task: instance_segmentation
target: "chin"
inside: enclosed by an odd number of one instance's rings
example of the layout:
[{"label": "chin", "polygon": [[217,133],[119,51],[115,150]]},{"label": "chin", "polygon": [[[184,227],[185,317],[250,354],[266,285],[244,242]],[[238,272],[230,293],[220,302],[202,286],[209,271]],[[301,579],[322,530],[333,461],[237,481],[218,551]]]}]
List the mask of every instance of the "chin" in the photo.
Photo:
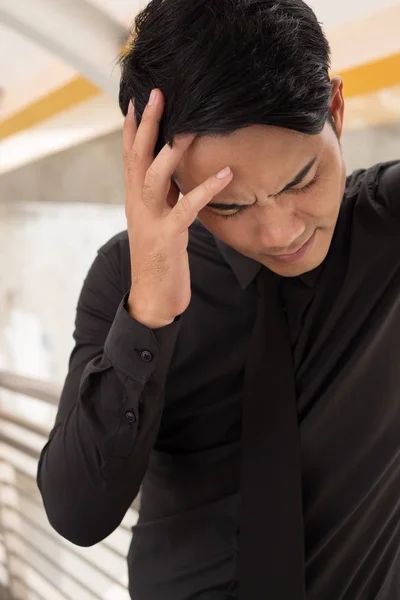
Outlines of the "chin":
[{"label": "chin", "polygon": [[289,265],[291,266],[283,265],[281,266],[276,264],[272,265],[271,264],[265,265],[272,271],[278,275],[289,278],[292,277],[296,277],[304,274],[317,268],[321,263],[314,264],[316,265],[306,267],[301,265]]},{"label": "chin", "polygon": [[270,270],[280,276],[285,277],[296,277],[304,274],[312,270],[317,267],[311,266],[313,267],[307,267],[300,265],[285,265],[271,264],[269,261],[268,264],[264,262],[263,264]]}]

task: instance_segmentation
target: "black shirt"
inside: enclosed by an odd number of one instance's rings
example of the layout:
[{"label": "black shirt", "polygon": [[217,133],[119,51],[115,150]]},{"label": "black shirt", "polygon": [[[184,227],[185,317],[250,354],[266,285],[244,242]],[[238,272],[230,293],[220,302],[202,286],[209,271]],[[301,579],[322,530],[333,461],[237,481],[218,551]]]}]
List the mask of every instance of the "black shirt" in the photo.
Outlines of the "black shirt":
[{"label": "black shirt", "polygon": [[[79,545],[93,545],[108,536],[119,524],[142,486],[140,515],[129,554],[130,594],[134,600],[225,600],[229,597],[251,600],[256,596],[276,600],[400,600],[400,163],[393,162],[358,171],[349,176],[328,258],[317,269],[296,278],[281,278],[214,238],[197,220],[190,229],[189,253],[193,296],[188,310],[168,327],[152,331],[134,320],[125,309],[130,286],[130,262],[127,232],[120,233],[100,249],[84,283],[77,307],[75,342],[55,424],[39,461],[38,483],[50,523],[62,536]],[[261,413],[250,415],[250,430],[266,440],[276,455],[251,463],[261,489],[254,502],[258,512],[253,520],[254,554],[250,561],[266,570],[262,588],[244,595],[237,583],[241,550],[243,508],[241,500],[243,470],[243,404],[257,401]],[[253,335],[270,281],[277,286],[279,304],[284,311],[288,347],[292,362],[289,372],[275,351],[276,320],[268,322],[270,311],[264,310],[265,346],[261,351]],[[283,433],[271,427],[287,399],[276,394],[272,381],[293,387],[296,404],[296,428]],[[250,392],[244,397],[245,374],[254,361],[266,365],[265,376],[254,400]],[[289,598],[282,595],[292,579],[290,554],[302,569],[303,582],[294,582]],[[301,481],[296,492],[292,470],[298,457]],[[292,512],[291,499],[280,510],[281,493],[295,496]],[[301,532],[296,512],[297,497],[301,498]],[[294,455],[287,460],[286,447]],[[252,548],[248,536],[246,554]],[[287,553],[287,573],[283,564]]]}]

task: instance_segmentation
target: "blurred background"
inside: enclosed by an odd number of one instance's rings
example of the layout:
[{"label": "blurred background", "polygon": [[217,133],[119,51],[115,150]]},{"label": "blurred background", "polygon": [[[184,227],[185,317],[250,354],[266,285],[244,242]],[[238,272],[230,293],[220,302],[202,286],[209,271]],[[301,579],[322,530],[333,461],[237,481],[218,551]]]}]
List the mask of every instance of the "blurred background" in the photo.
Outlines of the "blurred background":
[{"label": "blurred background", "polygon": [[[35,482],[37,460],[55,416],[59,392],[67,371],[77,299],[84,279],[99,247],[125,227],[121,142],[123,120],[118,105],[119,69],[115,61],[135,15],[147,0],[0,0],[0,600],[127,600],[126,556],[137,513],[132,507],[118,530],[95,548],[77,548],[56,535],[47,523]],[[343,145],[349,173],[357,168],[400,157],[400,0],[309,0],[330,39],[333,55],[332,74],[342,75],[347,103]]]}]

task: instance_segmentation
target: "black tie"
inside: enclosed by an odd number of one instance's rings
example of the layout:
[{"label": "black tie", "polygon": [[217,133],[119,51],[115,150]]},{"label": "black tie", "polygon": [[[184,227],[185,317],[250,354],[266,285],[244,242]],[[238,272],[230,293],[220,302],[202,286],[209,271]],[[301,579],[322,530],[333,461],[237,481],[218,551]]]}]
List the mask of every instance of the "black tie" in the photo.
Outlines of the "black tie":
[{"label": "black tie", "polygon": [[243,411],[242,500],[239,553],[239,600],[305,600],[304,555],[304,537],[302,507],[300,444],[293,366],[287,323],[280,297],[279,287],[281,278],[263,267],[257,281],[258,299],[257,314],[246,368]]}]

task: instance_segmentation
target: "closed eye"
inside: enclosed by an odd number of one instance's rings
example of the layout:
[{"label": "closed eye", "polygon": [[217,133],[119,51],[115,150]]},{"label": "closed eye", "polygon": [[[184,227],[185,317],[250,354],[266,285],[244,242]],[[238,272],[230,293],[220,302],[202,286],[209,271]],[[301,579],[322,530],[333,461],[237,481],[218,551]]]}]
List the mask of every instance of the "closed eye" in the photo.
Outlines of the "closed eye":
[{"label": "closed eye", "polygon": [[216,216],[221,217],[225,219],[233,218],[238,216],[244,212],[246,210],[250,208],[255,205],[243,205],[242,207],[238,209],[235,213],[227,214],[214,213],[215,215]]},{"label": "closed eye", "polygon": [[[274,196],[281,196],[288,193],[293,194],[299,194],[307,192],[312,186],[316,184],[319,178],[317,174],[310,182],[301,188],[290,188],[279,193]],[[235,212],[230,214],[224,214],[214,213],[215,215],[224,219],[234,218],[238,216],[255,205],[256,204],[250,205],[244,205]]]},{"label": "closed eye", "polygon": [[305,192],[313,186],[318,180],[318,175],[315,175],[313,179],[307,184],[304,186],[300,188],[290,188],[279,193],[275,196],[280,196],[287,193],[303,193]]}]

